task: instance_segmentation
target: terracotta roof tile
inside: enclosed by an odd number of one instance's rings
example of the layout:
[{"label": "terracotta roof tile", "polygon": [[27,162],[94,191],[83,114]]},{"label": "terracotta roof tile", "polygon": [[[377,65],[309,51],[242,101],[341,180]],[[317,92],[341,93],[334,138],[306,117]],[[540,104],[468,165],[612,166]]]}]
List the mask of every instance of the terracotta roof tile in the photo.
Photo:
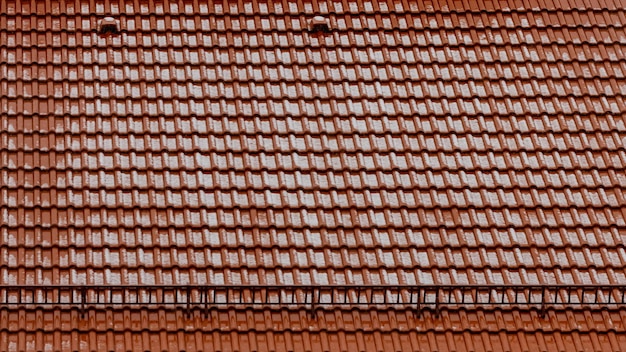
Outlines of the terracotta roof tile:
[{"label": "terracotta roof tile", "polygon": [[[4,285],[247,284],[453,284],[621,284],[625,283],[625,172],[626,14],[623,1],[334,1],[241,1],[0,1],[0,280]],[[111,350],[295,350],[381,350],[392,345],[395,350],[511,350],[620,349],[625,322],[620,312],[557,312],[544,321],[527,312],[449,312],[435,320],[411,318],[408,313],[389,310],[365,312],[325,311],[319,321],[310,321],[290,311],[220,312],[210,320],[183,321],[177,314],[155,311],[99,313],[78,329],[71,313],[2,312],[0,349],[80,349],[104,346]],[[120,35],[96,34],[98,19],[111,15],[120,21]],[[326,16],[332,29],[328,35],[309,34],[308,21],[316,15]],[[70,347],[48,334],[44,330],[73,335]],[[98,327],[113,323],[110,333]]]},{"label": "terracotta roof tile", "polygon": [[[438,319],[428,314],[418,320],[410,314],[385,312],[331,311],[311,320],[306,312],[281,310],[265,312],[245,311],[229,311],[215,312],[209,319],[199,316],[188,319],[175,312],[143,311],[99,312],[79,325],[79,314],[28,311],[19,313],[3,311],[2,318],[7,327],[0,334],[9,350],[41,350],[58,345],[71,350],[179,350],[198,351],[205,350],[228,351],[244,350],[305,351],[361,351],[504,350],[521,351],[528,350],[563,351],[573,346],[585,346],[595,350],[619,350],[626,340],[619,330],[624,328],[624,315],[616,312],[568,312],[552,313],[545,319],[531,315],[497,312],[444,312]],[[82,330],[92,330],[92,337],[85,339]],[[20,320],[40,323],[21,327]],[[99,329],[99,324],[110,324],[106,330]],[[72,336],[62,342],[57,336]],[[562,329],[571,330],[571,334],[562,334]]]}]

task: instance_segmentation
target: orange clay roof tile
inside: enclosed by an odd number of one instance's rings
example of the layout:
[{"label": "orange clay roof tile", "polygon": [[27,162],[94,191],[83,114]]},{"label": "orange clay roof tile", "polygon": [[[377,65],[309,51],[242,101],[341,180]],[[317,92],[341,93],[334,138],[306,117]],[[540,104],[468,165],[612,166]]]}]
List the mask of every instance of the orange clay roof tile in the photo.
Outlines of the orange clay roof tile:
[{"label": "orange clay roof tile", "polygon": [[[626,92],[626,3],[620,0],[594,1],[399,1],[355,0],[333,1],[256,1],[0,0],[0,285],[324,285],[525,285],[625,284]],[[212,311],[210,319],[160,309],[95,311],[85,320],[77,311],[31,311],[27,308],[0,311],[0,350],[342,350],[620,350],[624,344],[624,311],[551,311],[542,319],[534,311],[498,310],[443,310],[439,316],[381,307],[368,311],[324,310],[314,319],[298,310]],[[119,21],[120,33],[97,34],[98,22],[109,15]],[[329,33],[308,33],[309,21],[319,15],[328,20]],[[0,302],[17,299],[18,291],[0,291]]]}]

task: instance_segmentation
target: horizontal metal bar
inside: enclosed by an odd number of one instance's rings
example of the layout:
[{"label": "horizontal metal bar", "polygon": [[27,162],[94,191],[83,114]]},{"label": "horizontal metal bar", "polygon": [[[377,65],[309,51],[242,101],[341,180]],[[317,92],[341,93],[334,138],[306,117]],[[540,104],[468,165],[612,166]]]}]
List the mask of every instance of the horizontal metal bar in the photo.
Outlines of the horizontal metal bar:
[{"label": "horizontal metal bar", "polygon": [[626,306],[626,285],[398,285],[394,286],[388,285],[76,285],[72,286],[56,285],[0,285],[0,307],[15,306],[70,307],[90,308],[97,307],[161,307],[181,306],[188,310],[199,308],[206,310],[211,307],[232,306],[334,306],[339,307],[362,306],[387,306],[421,308],[432,306],[437,309],[441,307],[501,306],[518,307],[530,306],[545,307],[611,307]]},{"label": "horizontal metal bar", "polygon": [[0,284],[0,289],[37,289],[50,288],[75,289],[79,290],[84,288],[89,289],[185,289],[189,288],[196,289],[245,289],[276,289],[280,290],[287,289],[355,289],[359,288],[364,289],[395,290],[400,289],[462,289],[479,289],[483,290],[494,289],[534,289],[541,290],[545,288],[549,290],[558,289],[583,289],[587,290],[602,289],[626,289],[626,284],[576,284],[572,285],[564,284],[552,284],[548,285],[534,284],[524,284],[518,285],[510,284],[506,285],[490,284],[483,285],[479,284],[447,285],[434,284],[412,285],[363,285],[357,284],[335,285],[277,285],[247,284],[230,285],[226,284],[204,285],[170,285],[166,284],[160,285],[143,284],[125,285],[23,285]]}]

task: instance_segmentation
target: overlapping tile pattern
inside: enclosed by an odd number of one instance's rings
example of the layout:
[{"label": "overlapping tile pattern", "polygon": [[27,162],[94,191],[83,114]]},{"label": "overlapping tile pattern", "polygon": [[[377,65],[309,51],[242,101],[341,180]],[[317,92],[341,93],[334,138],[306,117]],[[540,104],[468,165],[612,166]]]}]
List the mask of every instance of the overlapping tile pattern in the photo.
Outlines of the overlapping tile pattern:
[{"label": "overlapping tile pattern", "polygon": [[[131,350],[150,351],[351,351],[607,351],[621,351],[626,341],[626,317],[624,312],[551,312],[544,320],[533,314],[514,314],[497,311],[443,312],[441,318],[427,314],[419,319],[407,312],[343,311],[325,312],[312,320],[305,311],[216,311],[207,319],[200,316],[186,318],[180,312],[144,311],[111,311],[92,313],[89,319],[81,319],[78,313],[29,311],[0,313],[4,328],[0,332],[0,337],[8,350],[53,350],[52,346],[62,346],[62,350],[85,351],[127,351]],[[20,321],[37,322],[28,326]],[[87,330],[92,336],[86,337]]]},{"label": "overlapping tile pattern", "polygon": [[[625,172],[626,13],[624,1],[451,2],[377,1],[308,2],[300,1],[16,1],[0,1],[0,281],[6,284],[301,284],[415,284],[622,283],[626,281]],[[306,29],[308,20],[318,13],[328,17],[333,31],[327,35],[312,35]],[[121,35],[97,35],[97,21],[108,14],[120,19]]]}]

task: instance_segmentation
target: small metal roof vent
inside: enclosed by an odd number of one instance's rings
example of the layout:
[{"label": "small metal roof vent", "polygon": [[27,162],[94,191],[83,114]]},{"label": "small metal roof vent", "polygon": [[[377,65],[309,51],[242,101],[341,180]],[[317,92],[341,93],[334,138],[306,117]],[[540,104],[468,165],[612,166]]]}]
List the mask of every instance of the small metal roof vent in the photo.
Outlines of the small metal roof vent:
[{"label": "small metal roof vent", "polygon": [[106,17],[102,19],[101,19],[98,24],[98,33],[101,34],[116,34],[120,32],[119,21],[112,17]]},{"label": "small metal roof vent", "polygon": [[325,17],[321,16],[314,16],[309,22],[309,30],[313,33],[330,33],[330,27],[329,22]]}]

